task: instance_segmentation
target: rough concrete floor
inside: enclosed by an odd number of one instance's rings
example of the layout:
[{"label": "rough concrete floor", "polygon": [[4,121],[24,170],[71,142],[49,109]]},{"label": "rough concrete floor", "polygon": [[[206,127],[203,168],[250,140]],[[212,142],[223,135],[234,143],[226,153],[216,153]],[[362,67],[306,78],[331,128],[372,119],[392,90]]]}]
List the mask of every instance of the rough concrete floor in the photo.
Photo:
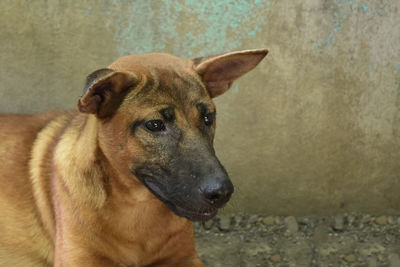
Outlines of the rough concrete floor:
[{"label": "rough concrete floor", "polygon": [[216,267],[221,266],[227,267],[232,266],[315,266],[321,267],[330,266],[381,266],[400,267],[400,216],[374,216],[363,214],[347,214],[333,217],[286,217],[247,215],[223,216],[202,224],[195,222],[197,249],[199,254],[206,266]]}]

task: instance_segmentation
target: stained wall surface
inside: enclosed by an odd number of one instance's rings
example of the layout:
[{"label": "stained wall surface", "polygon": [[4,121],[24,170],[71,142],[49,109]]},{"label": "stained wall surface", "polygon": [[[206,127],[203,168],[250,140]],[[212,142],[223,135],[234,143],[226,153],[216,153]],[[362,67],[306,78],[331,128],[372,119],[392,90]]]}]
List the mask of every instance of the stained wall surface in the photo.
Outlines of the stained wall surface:
[{"label": "stained wall surface", "polygon": [[209,0],[122,1],[1,0],[0,5],[0,112],[29,113],[53,109],[73,109],[81,92],[86,75],[95,70],[107,66],[118,57],[129,54],[162,51],[189,58],[235,50],[268,47],[271,53],[256,69],[236,82],[230,91],[216,99],[218,110],[217,134],[215,143],[217,153],[229,172],[236,186],[234,198],[224,212],[256,212],[266,214],[331,214],[354,211],[400,214],[400,1],[396,0],[273,0],[269,1]]}]

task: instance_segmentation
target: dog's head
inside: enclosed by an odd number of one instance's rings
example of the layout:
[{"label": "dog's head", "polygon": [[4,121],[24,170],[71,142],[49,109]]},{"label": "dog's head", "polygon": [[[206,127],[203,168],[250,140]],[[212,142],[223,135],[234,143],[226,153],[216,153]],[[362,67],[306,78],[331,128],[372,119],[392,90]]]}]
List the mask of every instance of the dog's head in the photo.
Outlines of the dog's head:
[{"label": "dog's head", "polygon": [[94,114],[100,122],[98,134],[99,147],[117,173],[129,179],[138,179],[159,199],[178,215],[193,220],[207,220],[216,215],[217,209],[223,206],[229,200],[234,189],[226,171],[217,158],[213,146],[215,128],[216,110],[212,99],[228,90],[234,80],[254,68],[268,54],[266,49],[250,50],[191,60],[185,60],[166,54],[133,55],[121,58],[105,69],[99,70],[88,76],[83,96],[79,99],[78,106],[80,112]]}]

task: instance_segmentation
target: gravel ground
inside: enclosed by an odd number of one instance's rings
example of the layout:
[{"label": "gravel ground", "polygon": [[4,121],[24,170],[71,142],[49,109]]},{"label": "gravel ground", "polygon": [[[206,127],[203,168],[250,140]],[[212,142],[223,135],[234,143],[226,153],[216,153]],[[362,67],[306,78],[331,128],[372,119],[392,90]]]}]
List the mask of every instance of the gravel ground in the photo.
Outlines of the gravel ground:
[{"label": "gravel ground", "polygon": [[400,267],[400,216],[373,216],[365,214],[348,214],[331,217],[290,217],[246,215],[241,214],[233,216],[221,216],[204,223],[195,223],[196,238],[196,246],[199,254],[206,266],[244,266],[248,267],[253,266],[310,266],[314,267],[337,266],[381,266]]}]

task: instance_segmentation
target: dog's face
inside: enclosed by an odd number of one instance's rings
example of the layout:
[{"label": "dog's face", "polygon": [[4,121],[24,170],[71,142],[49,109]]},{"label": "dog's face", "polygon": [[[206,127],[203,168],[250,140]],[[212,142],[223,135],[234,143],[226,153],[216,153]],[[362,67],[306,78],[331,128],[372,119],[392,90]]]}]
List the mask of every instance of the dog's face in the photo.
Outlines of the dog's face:
[{"label": "dog's face", "polygon": [[251,50],[194,60],[184,60],[165,54],[154,54],[124,57],[116,61],[107,69],[99,70],[89,75],[83,96],[78,103],[79,111],[95,114],[100,121],[99,136],[100,147],[118,173],[125,174],[139,180],[159,199],[178,215],[193,220],[207,220],[216,215],[218,209],[228,201],[233,191],[233,186],[226,171],[217,158],[213,146],[213,141],[215,130],[216,110],[212,98],[225,92],[234,80],[256,66],[267,53],[267,50]]}]

